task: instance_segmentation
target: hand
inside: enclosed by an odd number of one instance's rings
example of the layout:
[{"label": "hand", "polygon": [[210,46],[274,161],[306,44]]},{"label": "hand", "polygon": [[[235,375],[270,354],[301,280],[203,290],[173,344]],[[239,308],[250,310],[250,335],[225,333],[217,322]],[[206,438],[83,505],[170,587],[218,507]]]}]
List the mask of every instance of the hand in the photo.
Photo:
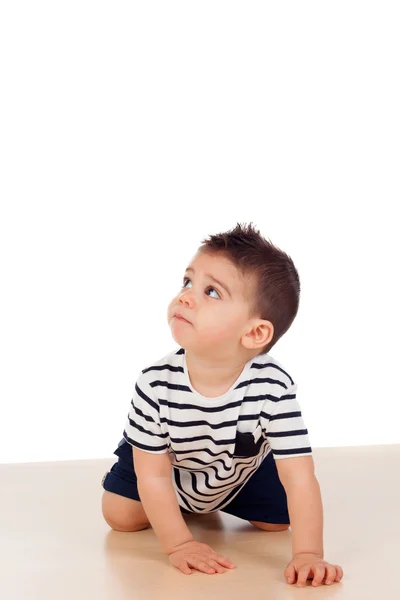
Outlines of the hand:
[{"label": "hand", "polygon": [[179,569],[185,574],[192,574],[191,567],[207,574],[223,573],[227,570],[220,565],[223,565],[228,568],[236,568],[230,560],[230,559],[216,553],[211,547],[206,544],[194,540],[182,544],[174,548],[169,554],[169,559],[172,565]]},{"label": "hand", "polygon": [[[307,579],[313,579],[312,586],[317,586],[324,583],[328,585],[334,582],[339,582],[343,576],[343,570],[340,566],[331,564],[323,560],[319,555],[310,553],[302,553],[294,556],[285,569],[284,574],[289,584],[295,583],[297,578],[297,584],[299,588],[306,584]],[[323,581],[326,576],[325,582]]]}]

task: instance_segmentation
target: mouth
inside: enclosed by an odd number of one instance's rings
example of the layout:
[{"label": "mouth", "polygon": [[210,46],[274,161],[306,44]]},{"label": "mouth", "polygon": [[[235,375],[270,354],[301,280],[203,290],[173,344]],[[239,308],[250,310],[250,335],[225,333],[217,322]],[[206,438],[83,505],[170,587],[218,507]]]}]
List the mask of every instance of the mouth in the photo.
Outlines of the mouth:
[{"label": "mouth", "polygon": [[174,318],[179,319],[177,320],[181,321],[191,324],[190,321],[189,321],[183,317],[180,313],[175,313]]}]

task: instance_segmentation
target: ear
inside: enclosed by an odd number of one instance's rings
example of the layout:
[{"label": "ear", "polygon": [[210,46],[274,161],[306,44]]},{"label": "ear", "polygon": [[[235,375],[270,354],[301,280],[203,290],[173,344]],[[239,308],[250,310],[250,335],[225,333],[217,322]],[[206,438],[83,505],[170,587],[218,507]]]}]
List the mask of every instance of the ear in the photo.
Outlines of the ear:
[{"label": "ear", "polygon": [[268,344],[272,340],[274,332],[274,328],[272,323],[268,321],[259,319],[252,322],[249,328],[246,333],[242,336],[241,341],[244,346],[249,349],[260,349]]}]

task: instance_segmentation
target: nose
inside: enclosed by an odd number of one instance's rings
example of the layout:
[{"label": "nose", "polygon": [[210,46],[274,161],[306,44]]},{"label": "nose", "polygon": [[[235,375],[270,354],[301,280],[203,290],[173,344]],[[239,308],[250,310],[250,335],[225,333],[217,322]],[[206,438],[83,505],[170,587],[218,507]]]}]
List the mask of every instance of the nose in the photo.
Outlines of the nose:
[{"label": "nose", "polygon": [[192,289],[187,289],[182,292],[179,297],[179,303],[182,304],[186,305],[193,308],[194,304],[193,294],[191,290]]}]

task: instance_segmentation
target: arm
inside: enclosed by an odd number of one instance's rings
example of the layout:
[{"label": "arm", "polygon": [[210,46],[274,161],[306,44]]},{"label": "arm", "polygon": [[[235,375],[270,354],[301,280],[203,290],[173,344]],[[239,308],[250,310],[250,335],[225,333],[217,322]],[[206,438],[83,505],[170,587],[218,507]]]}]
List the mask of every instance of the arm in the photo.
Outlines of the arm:
[{"label": "arm", "polygon": [[163,454],[154,454],[143,451],[135,447],[132,447],[136,475],[138,482],[138,489],[140,498],[147,516],[164,550],[168,554],[174,548],[186,542],[195,540],[182,516],[172,482],[172,467],[168,452]]},{"label": "arm", "polygon": [[323,558],[323,512],[320,488],[314,472],[314,464],[312,456],[296,457],[276,460],[278,474],[286,492],[292,532],[292,551],[293,557],[299,554],[315,554]]}]

